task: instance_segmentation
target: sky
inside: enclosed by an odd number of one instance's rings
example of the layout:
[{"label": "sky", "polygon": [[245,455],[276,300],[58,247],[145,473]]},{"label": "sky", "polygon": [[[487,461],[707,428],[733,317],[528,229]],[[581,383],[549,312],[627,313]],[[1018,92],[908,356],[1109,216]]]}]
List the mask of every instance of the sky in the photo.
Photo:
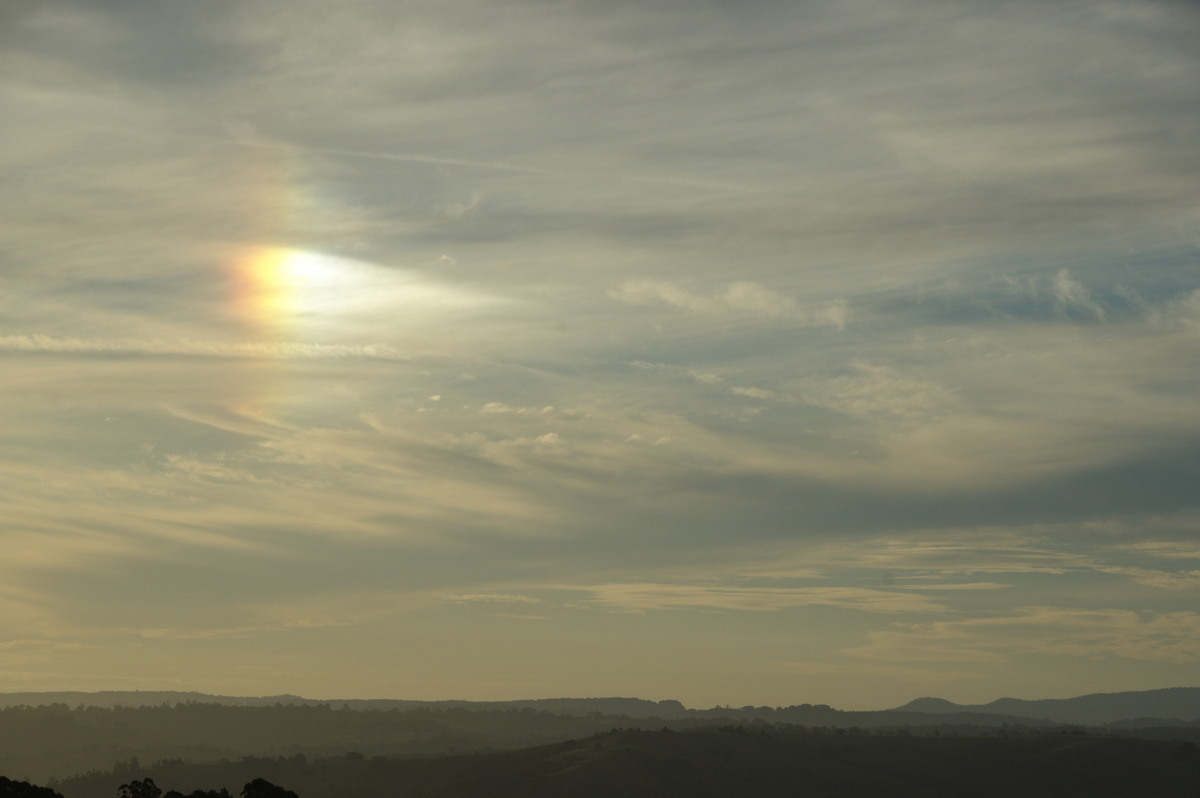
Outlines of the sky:
[{"label": "sky", "polygon": [[138,689],[323,698],[502,699],[628,695],[701,707],[825,703],[844,709],[887,708],[928,694],[965,702],[1200,685],[1200,5],[1185,2],[977,0],[391,1],[0,0],[0,691]]}]

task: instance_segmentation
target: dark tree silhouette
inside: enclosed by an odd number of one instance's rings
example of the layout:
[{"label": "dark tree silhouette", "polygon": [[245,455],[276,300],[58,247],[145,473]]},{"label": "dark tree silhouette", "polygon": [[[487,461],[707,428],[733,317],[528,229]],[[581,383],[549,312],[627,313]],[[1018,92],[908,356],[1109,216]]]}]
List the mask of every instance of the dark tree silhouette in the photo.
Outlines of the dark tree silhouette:
[{"label": "dark tree silhouette", "polygon": [[60,794],[47,787],[36,786],[24,781],[16,781],[0,776],[0,798],[63,798]]},{"label": "dark tree silhouette", "polygon": [[246,784],[240,794],[244,798],[300,798],[296,793],[285,789],[261,778],[257,778]]},{"label": "dark tree silhouette", "polygon": [[146,778],[141,780],[134,780],[126,784],[122,784],[119,788],[119,798],[161,798],[162,791],[151,778]]}]

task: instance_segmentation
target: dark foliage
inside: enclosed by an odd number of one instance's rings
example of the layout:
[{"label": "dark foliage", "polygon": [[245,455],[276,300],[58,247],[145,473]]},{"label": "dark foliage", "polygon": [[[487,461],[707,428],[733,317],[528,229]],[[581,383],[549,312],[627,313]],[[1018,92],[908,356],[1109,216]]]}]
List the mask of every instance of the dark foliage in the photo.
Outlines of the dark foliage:
[{"label": "dark foliage", "polygon": [[[764,798],[823,795],[851,798],[885,795],[895,798],[1083,798],[1196,798],[1200,793],[1200,751],[1184,741],[1154,741],[1075,733],[956,736],[927,736],[775,730],[734,725],[694,732],[616,730],[578,740],[516,751],[423,758],[391,758],[350,755],[318,760],[294,757],[150,768],[161,783],[240,784],[251,770],[294,787],[296,792],[277,787],[260,774],[247,783],[242,798],[443,798],[611,798],[726,798],[731,795]],[[66,798],[113,798],[101,780],[71,779],[60,784]]]},{"label": "dark foliage", "polygon": [[120,785],[118,793],[119,798],[161,798],[162,794],[162,790],[156,785],[153,779],[146,778],[139,780],[134,780],[128,783]]},{"label": "dark foliage", "polygon": [[63,798],[60,794],[47,787],[36,786],[24,781],[16,781],[0,776],[0,798]]},{"label": "dark foliage", "polygon": [[246,784],[240,794],[242,798],[299,798],[294,792],[287,790],[261,778],[255,778],[251,783]]}]

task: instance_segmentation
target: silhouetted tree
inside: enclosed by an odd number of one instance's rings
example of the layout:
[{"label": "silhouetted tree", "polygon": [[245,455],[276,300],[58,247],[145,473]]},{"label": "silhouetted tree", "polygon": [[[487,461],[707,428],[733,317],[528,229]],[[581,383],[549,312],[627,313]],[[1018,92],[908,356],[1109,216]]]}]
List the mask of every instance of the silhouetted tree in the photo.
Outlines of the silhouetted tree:
[{"label": "silhouetted tree", "polygon": [[24,781],[16,781],[0,776],[0,798],[63,798],[60,794],[47,787],[36,786]]},{"label": "silhouetted tree", "polygon": [[146,778],[141,780],[133,780],[126,784],[122,784],[119,788],[119,798],[161,798],[162,791],[151,778]]},{"label": "silhouetted tree", "polygon": [[274,784],[261,778],[257,778],[246,784],[240,794],[244,798],[300,798],[297,794]]}]

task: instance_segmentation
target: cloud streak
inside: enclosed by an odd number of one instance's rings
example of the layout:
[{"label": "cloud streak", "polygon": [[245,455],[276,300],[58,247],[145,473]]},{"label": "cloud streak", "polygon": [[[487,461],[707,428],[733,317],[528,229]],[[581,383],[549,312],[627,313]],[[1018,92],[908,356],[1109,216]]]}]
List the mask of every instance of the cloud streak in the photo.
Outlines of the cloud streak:
[{"label": "cloud streak", "polygon": [[87,355],[134,355],[269,359],[314,358],[358,358],[403,361],[405,357],[391,346],[383,344],[371,345],[312,344],[305,343],[248,341],[236,342],[215,342],[180,340],[176,341],[58,338],[37,334],[0,336],[0,351],[24,353]]},{"label": "cloud streak", "polygon": [[790,321],[804,326],[845,328],[849,316],[845,300],[834,300],[818,308],[810,310],[800,310],[795,300],[772,291],[756,283],[743,281],[731,283],[725,289],[710,296],[704,296],[688,292],[669,282],[647,279],[627,281],[609,293],[612,298],[625,303],[643,305],[659,303],[705,315],[737,315]]},{"label": "cloud streak", "polygon": [[776,611],[792,607],[825,606],[885,613],[937,612],[946,610],[944,606],[913,593],[839,587],[792,588],[703,586],[655,584],[614,584],[580,588],[591,592],[597,603],[626,611],[641,612],[650,610],[681,609],[734,610],[747,611]]},{"label": "cloud streak", "polygon": [[1150,614],[1126,610],[1081,610],[1073,608],[1031,607],[1006,617],[941,622],[914,626],[911,630],[873,633],[869,646],[842,651],[846,655],[890,662],[971,662],[1002,663],[1023,655],[1061,655],[1091,659],[1118,658],[1138,661],[1191,662],[1200,652],[1195,635],[1200,623],[1200,616],[1186,611]]}]

